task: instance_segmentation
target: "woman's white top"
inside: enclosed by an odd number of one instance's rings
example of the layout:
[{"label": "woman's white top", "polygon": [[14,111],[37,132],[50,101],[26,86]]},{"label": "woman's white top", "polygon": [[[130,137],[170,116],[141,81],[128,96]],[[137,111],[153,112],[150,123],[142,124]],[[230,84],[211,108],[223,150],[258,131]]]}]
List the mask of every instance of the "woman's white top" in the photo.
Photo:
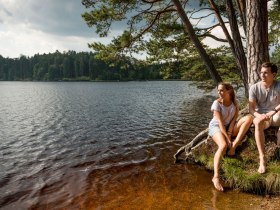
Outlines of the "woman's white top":
[{"label": "woman's white top", "polygon": [[[224,126],[228,126],[233,118],[235,114],[236,110],[236,106],[232,102],[230,106],[225,106],[222,104],[217,101],[219,100],[215,100],[212,105],[211,108],[211,110],[212,112],[217,111],[221,113],[221,116],[223,120],[224,124]],[[213,117],[209,124],[209,127],[218,126],[219,126],[219,123],[214,113],[213,112]]]}]

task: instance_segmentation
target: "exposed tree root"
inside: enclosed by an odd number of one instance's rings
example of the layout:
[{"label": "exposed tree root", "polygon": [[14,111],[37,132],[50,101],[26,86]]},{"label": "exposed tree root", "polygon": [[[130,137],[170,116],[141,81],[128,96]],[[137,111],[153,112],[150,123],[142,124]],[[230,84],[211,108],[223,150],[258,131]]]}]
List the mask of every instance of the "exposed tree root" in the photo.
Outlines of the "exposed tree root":
[{"label": "exposed tree root", "polygon": [[192,149],[194,149],[207,141],[209,137],[208,136],[208,128],[198,134],[191,142],[186,145],[181,147],[176,153],[174,156],[175,160],[177,161],[180,155],[185,151],[186,156],[188,157],[191,152]]}]

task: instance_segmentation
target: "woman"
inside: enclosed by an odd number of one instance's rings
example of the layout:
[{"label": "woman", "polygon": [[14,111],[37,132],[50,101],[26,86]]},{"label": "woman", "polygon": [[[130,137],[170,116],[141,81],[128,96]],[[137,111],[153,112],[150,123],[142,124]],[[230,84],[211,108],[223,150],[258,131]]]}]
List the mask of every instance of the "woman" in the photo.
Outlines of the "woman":
[{"label": "woman", "polygon": [[[239,107],[236,99],[234,90],[231,84],[225,83],[221,83],[217,86],[219,98],[214,101],[211,107],[211,111],[213,111],[213,118],[209,124],[209,134],[218,146],[218,150],[216,152],[214,156],[214,175],[212,181],[216,189],[223,192],[223,187],[220,182],[219,172],[220,162],[222,157],[225,153],[227,148],[229,148],[228,156],[229,155],[231,156],[235,154],[235,150],[238,145],[241,141],[249,128],[253,120],[253,116],[249,115],[242,118],[237,122],[236,121],[238,114]],[[232,137],[236,137],[234,141],[232,143]]]}]

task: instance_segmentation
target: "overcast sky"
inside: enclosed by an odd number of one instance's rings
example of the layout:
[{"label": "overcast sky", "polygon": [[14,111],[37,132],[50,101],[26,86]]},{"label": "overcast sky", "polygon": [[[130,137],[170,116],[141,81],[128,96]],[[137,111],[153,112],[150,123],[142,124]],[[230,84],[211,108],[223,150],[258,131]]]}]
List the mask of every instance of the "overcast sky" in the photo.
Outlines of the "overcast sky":
[{"label": "overcast sky", "polygon": [[54,52],[58,50],[62,52],[70,50],[81,51],[90,51],[87,44],[98,40],[106,43],[107,38],[100,39],[95,33],[94,29],[87,26],[81,15],[85,10],[84,6],[81,4],[81,0],[0,0],[0,56],[13,58],[18,57],[22,54],[23,55],[31,56],[37,53],[43,53]]},{"label": "overcast sky", "polygon": [[41,54],[44,53],[54,52],[58,50],[61,52],[71,50],[75,50],[76,52],[85,51],[90,51],[87,44],[97,41],[107,44],[111,38],[113,36],[120,33],[119,31],[113,31],[109,38],[99,38],[95,33],[94,29],[87,26],[81,15],[85,10],[84,6],[81,4],[81,0],[0,0],[0,54],[4,57],[16,58],[21,55],[32,56],[37,53]]}]

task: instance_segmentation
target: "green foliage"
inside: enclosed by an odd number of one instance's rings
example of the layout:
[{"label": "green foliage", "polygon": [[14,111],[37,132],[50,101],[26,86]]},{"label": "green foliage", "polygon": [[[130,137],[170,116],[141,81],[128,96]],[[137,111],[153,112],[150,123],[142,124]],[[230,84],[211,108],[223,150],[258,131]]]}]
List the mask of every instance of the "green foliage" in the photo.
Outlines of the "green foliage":
[{"label": "green foliage", "polygon": [[83,52],[77,53],[72,51],[61,53],[57,51],[54,53],[39,55],[37,54],[29,58],[23,56],[19,59],[13,59],[0,57],[0,80],[11,81],[17,80],[54,81],[90,81],[116,80],[120,81],[135,80],[154,80],[163,79],[160,73],[161,65],[153,64],[146,64],[140,61],[126,57],[127,56],[118,57],[118,60],[108,57],[102,60],[99,58],[104,55]]},{"label": "green foliage", "polygon": [[[149,44],[150,54],[154,54],[147,61],[143,61],[123,55],[118,54],[114,54],[114,50],[110,51],[113,53],[106,53],[109,47],[101,44],[96,44],[96,49],[98,49],[98,53],[87,53],[83,52],[79,53],[72,51],[62,53],[58,52],[41,55],[37,54],[32,57],[25,57],[20,59],[0,58],[0,80],[38,80],[55,81],[66,80],[68,81],[83,77],[90,78],[90,80],[147,80],[170,79],[179,79],[197,81],[208,81],[210,77],[201,59],[197,54],[186,51],[183,46],[177,46],[177,42],[170,40],[165,41],[161,49],[158,48],[159,42],[152,40]],[[213,61],[217,67],[224,80],[235,81],[239,81],[240,77],[234,60],[226,47],[221,47],[216,49],[208,49],[212,56]],[[181,53],[177,55],[169,58],[168,57],[174,49]],[[156,62],[159,58],[163,62]],[[182,45],[184,43],[182,38]]]},{"label": "green foliage", "polygon": [[[201,61],[200,58],[196,58],[196,60],[194,59],[190,59],[190,62],[187,61],[184,73],[183,73],[182,77],[187,80],[191,80],[200,81],[209,79],[209,75],[204,65]],[[191,62],[192,61],[194,62]]]},{"label": "green foliage", "polygon": [[272,4],[269,10],[268,16],[270,24],[269,27],[270,31],[269,32],[269,41],[270,45],[279,45],[280,29],[280,1],[278,1],[274,0],[273,2],[272,0]]},{"label": "green foliage", "polygon": [[61,80],[66,81],[91,81],[89,77],[83,76],[79,77],[73,78],[64,78]]},{"label": "green foliage", "polygon": [[[280,68],[280,45],[277,45],[275,48],[274,52],[273,52],[271,57],[271,61],[277,65],[278,67],[279,68]],[[279,80],[279,76],[280,74],[279,75],[280,70],[278,69],[278,78]]]},{"label": "green foliage", "polygon": [[[191,80],[204,81],[211,77],[203,63],[197,52],[197,48],[193,44],[180,21],[180,15],[175,9],[172,1],[168,2],[162,0],[158,1],[114,0],[82,0],[82,4],[86,7],[87,11],[82,16],[90,27],[95,27],[97,33],[101,36],[106,36],[111,28],[120,23],[123,29],[123,33],[113,39],[111,43],[106,46],[100,43],[93,43],[88,45],[96,51],[100,59],[106,62],[110,62],[110,66],[115,65],[124,65],[117,62],[124,56],[131,56],[135,53],[147,53],[147,62],[151,64],[162,64],[160,72],[164,79],[171,79],[176,78]],[[224,80],[236,81],[237,83],[241,82],[241,70],[236,67],[236,58],[224,47],[209,50],[207,46],[203,46],[221,77]],[[192,7],[192,1],[189,1],[185,4],[181,3],[190,20],[194,20],[198,23],[193,26],[198,39],[202,42],[205,37],[210,36],[215,39],[211,32],[218,26],[216,19],[208,26],[199,27],[199,23],[204,19],[212,16],[209,14],[201,15],[200,11],[208,9],[211,13],[211,8],[208,0],[199,0],[199,7]],[[279,35],[279,1],[273,0],[271,8],[269,12],[270,30],[270,42],[274,44],[278,43]],[[227,23],[228,18],[228,12],[224,1],[215,1],[219,13]],[[236,20],[242,30],[242,23],[239,12],[235,12]],[[237,3],[233,0],[233,7],[238,11]]]},{"label": "green foliage", "polygon": [[[217,68],[218,71],[222,77],[224,81],[235,81],[239,84],[241,82],[241,78],[237,67],[234,59],[230,52],[229,48],[223,46],[215,49],[208,49],[209,53],[213,62]],[[192,56],[194,55],[190,55],[184,57],[179,64],[177,68],[180,69],[177,71],[181,72],[181,79],[196,81],[204,81],[209,80],[210,76],[204,64],[201,59],[198,55]],[[169,72],[165,72],[166,74]]]}]

